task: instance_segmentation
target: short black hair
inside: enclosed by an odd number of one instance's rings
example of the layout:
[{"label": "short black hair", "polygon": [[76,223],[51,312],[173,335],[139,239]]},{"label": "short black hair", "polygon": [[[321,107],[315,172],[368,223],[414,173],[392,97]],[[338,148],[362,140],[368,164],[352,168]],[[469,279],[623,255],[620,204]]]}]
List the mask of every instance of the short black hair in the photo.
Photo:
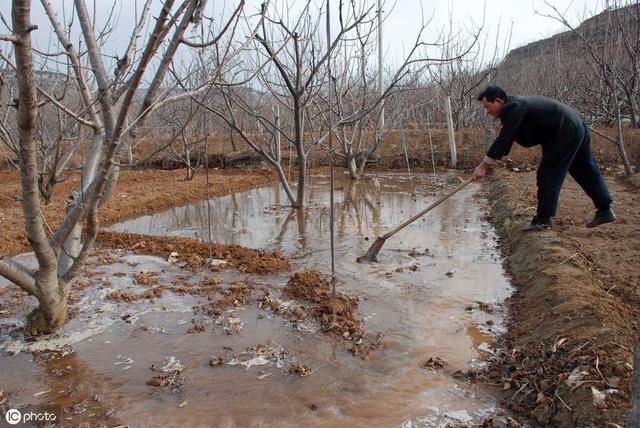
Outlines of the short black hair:
[{"label": "short black hair", "polygon": [[476,99],[481,102],[485,96],[488,102],[493,102],[497,99],[506,100],[507,96],[506,92],[501,88],[497,86],[489,86],[481,92]]}]

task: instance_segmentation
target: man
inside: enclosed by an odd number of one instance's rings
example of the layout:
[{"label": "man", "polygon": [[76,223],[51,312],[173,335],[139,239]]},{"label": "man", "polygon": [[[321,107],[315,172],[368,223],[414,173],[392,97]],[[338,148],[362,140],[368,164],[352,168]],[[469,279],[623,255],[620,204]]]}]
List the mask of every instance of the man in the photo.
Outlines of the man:
[{"label": "man", "polygon": [[580,114],[570,107],[556,100],[540,96],[507,96],[504,90],[496,86],[490,86],[477,96],[490,116],[501,119],[502,127],[499,134],[483,159],[474,170],[474,179],[478,180],[485,176],[496,161],[508,154],[514,141],[525,147],[531,147],[538,144],[542,145],[542,157],[537,173],[537,212],[530,223],[523,230],[528,231],[541,230],[549,227],[556,213],[560,191],[567,172],[570,174],[592,200],[597,210],[593,219],[587,223],[585,227],[593,227],[614,221],[616,217],[610,207],[613,200],[602,177],[599,167],[591,152],[591,140],[588,128]]}]

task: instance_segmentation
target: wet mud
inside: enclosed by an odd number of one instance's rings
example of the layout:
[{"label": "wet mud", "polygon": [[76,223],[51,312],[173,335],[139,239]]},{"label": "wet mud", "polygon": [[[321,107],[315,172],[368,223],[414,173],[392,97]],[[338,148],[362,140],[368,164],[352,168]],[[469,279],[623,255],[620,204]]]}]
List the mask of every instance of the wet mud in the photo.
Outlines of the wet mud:
[{"label": "wet mud", "polygon": [[125,249],[130,249],[136,254],[154,255],[165,258],[171,258],[175,263],[195,269],[202,267],[211,259],[222,260],[227,263],[220,264],[216,263],[208,266],[215,271],[228,267],[236,268],[242,272],[264,274],[291,269],[291,263],[280,251],[268,252],[232,245],[209,244],[201,241],[180,237],[163,237],[129,233],[100,232],[97,241],[97,245],[102,248]]},{"label": "wet mud", "polygon": [[[501,268],[490,226],[482,218],[482,202],[471,187],[385,245],[377,264],[357,265],[355,258],[366,251],[371,239],[425,206],[448,186],[447,182],[401,176],[381,176],[379,190],[342,184],[338,194],[336,321],[334,325],[326,234],[327,230],[326,177],[313,178],[309,207],[302,213],[280,209],[275,189],[260,189],[235,196],[239,210],[213,218],[233,229],[209,254],[209,246],[192,238],[205,223],[184,221],[166,237],[144,226],[145,234],[105,231],[82,276],[74,283],[70,309],[75,315],[60,333],[29,344],[21,336],[21,319],[36,302],[3,283],[1,296],[13,313],[1,319],[0,331],[5,356],[0,359],[2,373],[17,373],[29,382],[16,389],[16,379],[0,386],[7,396],[5,405],[55,405],[71,424],[170,426],[179,418],[185,425],[342,426],[369,426],[373,422],[385,426],[465,426],[485,423],[490,417],[505,423],[508,415],[477,374],[486,372],[487,359],[498,352],[495,338],[504,331],[504,312],[500,307],[510,288]],[[261,212],[269,228],[251,228]],[[82,385],[81,392],[60,393],[75,384]],[[239,241],[264,250],[252,250],[230,243]],[[477,288],[477,276],[486,278],[486,287]],[[160,216],[152,224],[168,224]],[[226,262],[211,264],[211,258]]]},{"label": "wet mud", "polygon": [[[332,287],[329,279],[323,277],[319,271],[315,270],[297,272],[290,278],[284,290],[284,295],[309,304],[307,308],[300,307],[294,312],[297,317],[304,318],[307,312],[319,321],[324,332],[330,330],[347,339],[360,339],[364,332],[363,324],[357,315],[358,299],[346,296],[340,292],[336,292],[335,299],[332,293]],[[333,317],[335,307],[335,323]]]}]

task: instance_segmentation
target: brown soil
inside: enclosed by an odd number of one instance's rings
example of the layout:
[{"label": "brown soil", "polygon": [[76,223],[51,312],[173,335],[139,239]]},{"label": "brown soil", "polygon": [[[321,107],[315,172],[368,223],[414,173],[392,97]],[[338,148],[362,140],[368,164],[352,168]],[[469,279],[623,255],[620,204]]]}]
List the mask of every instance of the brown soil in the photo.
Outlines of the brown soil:
[{"label": "brown soil", "polygon": [[[307,303],[307,307],[299,306],[289,314],[283,314],[294,319],[303,319],[310,315],[319,321],[323,331],[331,333],[349,341],[350,351],[353,355],[364,359],[368,359],[376,351],[384,346],[382,333],[373,334],[365,333],[364,324],[358,315],[358,298],[349,297],[336,290],[335,303],[335,326],[333,322],[333,304],[331,282],[316,270],[297,272],[290,278],[284,290],[282,295]],[[271,299],[268,293],[260,300],[261,306],[279,313],[281,309],[278,304]]]},{"label": "brown soil", "polygon": [[[242,170],[210,170],[208,188],[204,171],[199,171],[191,181],[183,181],[184,174],[183,170],[167,171],[126,171],[121,173],[115,191],[100,210],[99,217],[102,225],[106,225],[183,204],[204,199],[207,195],[216,196],[249,189],[272,182],[276,179],[275,174],[265,169],[255,168]],[[13,255],[29,249],[24,228],[21,203],[7,199],[17,197],[21,194],[19,173],[9,170],[0,170],[0,197],[0,221],[3,238],[0,242],[0,255]],[[53,229],[61,222],[65,211],[66,196],[78,186],[78,179],[74,178],[55,186],[55,195],[51,203],[43,208],[43,215],[48,225]]]},{"label": "brown soil", "polygon": [[119,290],[108,293],[106,297],[108,299],[116,301],[121,301],[132,302],[144,299],[162,298],[163,294],[163,287],[156,287],[149,290],[139,293],[128,292]]},{"label": "brown soil", "polygon": [[253,285],[240,282],[232,284],[222,292],[223,297],[208,304],[196,308],[196,311],[201,311],[210,316],[219,316],[223,313],[224,309],[243,306],[247,304],[249,298],[254,291],[254,287]]},{"label": "brown soil", "polygon": [[194,333],[206,332],[206,327],[204,323],[200,322],[201,321],[192,320],[192,326],[186,332],[191,334]]},{"label": "brown soil", "polygon": [[[487,186],[490,190],[489,198],[493,202],[490,216],[501,238],[502,249],[507,256],[505,264],[516,290],[509,303],[510,324],[507,336],[508,351],[501,359],[502,370],[501,383],[506,391],[508,403],[518,412],[532,417],[541,423],[559,426],[604,426],[611,423],[624,425],[633,386],[633,352],[638,340],[636,325],[640,303],[640,251],[640,219],[638,186],[626,180],[608,180],[616,200],[614,209],[618,218],[615,223],[588,230],[582,225],[593,215],[591,202],[572,179],[567,180],[561,194],[559,210],[551,230],[524,234],[519,228],[533,216],[535,208],[535,172],[515,173],[502,170]],[[594,400],[598,393],[608,391],[605,400]]]},{"label": "brown soil", "polygon": [[310,304],[309,310],[312,316],[318,320],[325,331],[332,331],[348,339],[357,338],[363,336],[363,325],[357,314],[358,302],[356,298],[349,297],[336,291],[335,302],[336,321],[334,326],[333,321],[332,288],[330,281],[323,277],[319,271],[315,270],[296,272],[289,280],[284,290],[284,295]]},{"label": "brown soil", "polygon": [[[190,267],[196,269],[204,266],[211,252],[212,259],[221,259],[227,262],[226,266],[234,267],[243,272],[266,274],[291,269],[290,261],[284,257],[281,252],[266,252],[233,245],[209,244],[192,239],[180,237],[162,237],[128,233],[101,232],[98,237],[97,244],[102,247],[111,248],[130,249],[137,254],[154,255],[167,258],[173,253],[177,252],[177,262],[184,262]],[[213,267],[217,270],[218,266]]]},{"label": "brown soil", "polygon": [[214,277],[204,279],[201,283],[196,284],[180,285],[173,285],[166,287],[166,288],[174,293],[181,295],[188,294],[196,296],[212,296],[219,291],[220,285],[220,280]]},{"label": "brown soil", "polygon": [[146,285],[146,286],[158,284],[159,280],[158,281],[159,272],[150,272],[146,271],[144,272],[139,272],[134,275],[134,280],[136,284],[142,285]]},{"label": "brown soil", "polygon": [[296,363],[291,365],[289,369],[289,373],[293,375],[301,377],[305,377],[311,374],[312,372],[311,368],[303,364],[300,363]]}]

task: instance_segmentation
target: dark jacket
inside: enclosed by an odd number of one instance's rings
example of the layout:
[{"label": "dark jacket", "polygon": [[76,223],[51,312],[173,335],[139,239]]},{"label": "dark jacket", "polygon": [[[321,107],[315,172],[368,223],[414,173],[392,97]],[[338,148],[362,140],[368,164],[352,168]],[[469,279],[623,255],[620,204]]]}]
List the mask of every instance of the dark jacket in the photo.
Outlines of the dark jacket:
[{"label": "dark jacket", "polygon": [[556,100],[540,96],[508,96],[502,107],[501,114],[502,129],[487,153],[488,158],[499,159],[508,154],[514,141],[525,147],[531,147],[538,144],[542,145],[544,155],[561,152],[566,148],[579,143],[577,140],[584,121],[580,114],[572,108]]}]

